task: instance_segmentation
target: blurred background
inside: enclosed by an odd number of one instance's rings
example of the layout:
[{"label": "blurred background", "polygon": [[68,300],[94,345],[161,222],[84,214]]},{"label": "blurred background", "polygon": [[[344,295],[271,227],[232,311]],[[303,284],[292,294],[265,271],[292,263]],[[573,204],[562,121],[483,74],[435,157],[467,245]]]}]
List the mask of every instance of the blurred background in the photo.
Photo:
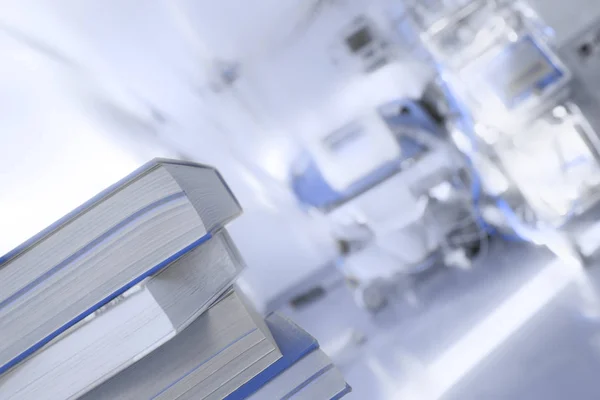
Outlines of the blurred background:
[{"label": "blurred background", "polygon": [[287,0],[160,0],[56,1],[5,0],[0,11],[0,255],[6,252],[153,157],[181,158],[217,166],[244,207],[244,215],[232,223],[229,230],[248,264],[239,284],[263,313],[282,309],[319,340],[353,388],[350,399],[600,399],[600,306],[597,250],[600,246],[600,6],[595,0]]}]

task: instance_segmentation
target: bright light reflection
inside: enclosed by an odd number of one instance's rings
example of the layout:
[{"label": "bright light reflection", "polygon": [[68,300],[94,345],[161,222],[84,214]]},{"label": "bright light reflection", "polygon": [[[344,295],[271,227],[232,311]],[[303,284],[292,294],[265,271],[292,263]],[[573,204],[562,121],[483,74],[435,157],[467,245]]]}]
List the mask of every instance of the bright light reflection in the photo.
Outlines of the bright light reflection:
[{"label": "bright light reflection", "polygon": [[[516,332],[570,283],[575,277],[559,259],[553,261],[486,317],[432,363],[426,367],[426,373],[430,383],[427,392],[421,394],[427,399],[435,399],[439,398],[512,335]],[[408,393],[414,394],[415,388],[410,385],[401,390],[394,398],[400,399],[405,398]]]}]

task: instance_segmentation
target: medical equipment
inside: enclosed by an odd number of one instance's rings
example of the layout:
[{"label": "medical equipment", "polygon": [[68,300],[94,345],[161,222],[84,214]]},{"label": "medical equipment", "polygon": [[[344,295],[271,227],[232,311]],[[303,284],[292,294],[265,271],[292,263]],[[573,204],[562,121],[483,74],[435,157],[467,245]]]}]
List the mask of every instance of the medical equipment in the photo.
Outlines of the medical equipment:
[{"label": "medical equipment", "polygon": [[440,73],[438,83],[448,100],[446,113],[454,141],[468,158],[491,206],[481,214],[483,219],[502,228],[508,226],[522,239],[545,245],[558,254],[576,263],[581,263],[580,254],[570,239],[558,229],[574,216],[582,214],[599,201],[600,169],[598,162],[598,125],[586,109],[590,102],[581,101],[581,75],[554,44],[551,29],[525,4],[518,2],[481,0],[458,4],[450,8],[425,9],[415,5],[412,10],[415,23],[420,27],[422,43],[429,52]]},{"label": "medical equipment", "polygon": [[332,231],[342,247],[343,259],[340,263],[341,270],[355,285],[357,302],[368,309],[376,309],[383,304],[385,287],[444,262],[456,266],[469,267],[471,256],[486,235],[478,228],[470,211],[469,200],[457,181],[464,166],[461,155],[443,138],[444,132],[416,101],[402,100],[387,103],[338,129],[324,135],[317,135],[307,146],[309,150],[293,164],[291,180],[293,191],[304,206],[318,210],[327,215],[332,227]]},{"label": "medical equipment", "polygon": [[392,61],[396,56],[394,46],[390,43],[378,21],[371,16],[367,15],[359,15],[347,24],[342,30],[331,49],[333,62],[337,65],[342,65],[351,66],[350,70],[354,70],[364,72],[371,72]]}]

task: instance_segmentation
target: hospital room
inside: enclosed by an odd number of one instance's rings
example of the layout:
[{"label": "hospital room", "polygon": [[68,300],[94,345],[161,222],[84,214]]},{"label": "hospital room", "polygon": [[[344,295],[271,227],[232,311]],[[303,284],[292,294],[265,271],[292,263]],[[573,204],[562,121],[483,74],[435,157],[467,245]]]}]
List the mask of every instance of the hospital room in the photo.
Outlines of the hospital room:
[{"label": "hospital room", "polygon": [[600,1],[584,0],[5,0],[0,8],[0,400],[128,399],[485,400],[600,400]]}]

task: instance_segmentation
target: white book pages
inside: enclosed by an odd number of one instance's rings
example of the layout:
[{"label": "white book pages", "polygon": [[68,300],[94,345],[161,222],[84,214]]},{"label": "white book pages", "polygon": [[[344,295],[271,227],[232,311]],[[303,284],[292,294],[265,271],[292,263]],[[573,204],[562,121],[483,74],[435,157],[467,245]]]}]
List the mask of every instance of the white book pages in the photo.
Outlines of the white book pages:
[{"label": "white book pages", "polygon": [[[106,379],[113,371],[117,371],[166,341],[175,335],[175,329],[160,306],[149,291],[142,290],[71,332],[65,337],[55,342],[3,376],[0,381],[0,390],[4,399],[62,399],[73,398]],[[144,335],[136,335],[136,332],[144,331]]]},{"label": "white book pages", "polygon": [[62,332],[148,276],[155,273],[171,261],[200,244],[209,237],[208,233],[217,230],[241,212],[241,208],[216,170],[201,165],[163,160],[158,160],[112,187],[12,252],[0,258],[0,324],[4,327],[0,332],[0,375],[53,339]]},{"label": "white book pages", "polygon": [[[200,377],[196,374],[186,377],[155,398],[157,400],[167,400],[176,399],[181,400],[222,399],[253,378],[280,358],[282,356],[269,340],[259,331],[254,331],[247,339],[253,338],[253,343],[226,363],[216,360],[209,376]],[[255,340],[260,337],[260,340]]]},{"label": "white book pages", "polygon": [[308,400],[323,399],[331,399],[349,390],[343,377],[325,353],[318,348],[299,360],[293,365],[274,378],[259,390],[249,397],[249,400],[292,399],[304,399]]},{"label": "white book pages", "polygon": [[146,398],[167,399],[184,398],[189,394],[198,394],[191,398],[199,399],[209,396],[217,391],[231,392],[276,361],[282,356],[276,345],[262,330],[235,291],[225,296],[174,338],[141,360],[83,396],[83,400],[110,399],[129,399],[134,400]]},{"label": "white book pages", "polygon": [[172,338],[195,319],[220,295],[228,289],[242,268],[237,251],[228,237],[227,232],[223,230],[212,239],[170,265],[161,273],[146,280],[141,287],[133,288],[55,340],[40,351],[4,375],[0,377],[0,390],[3,399],[30,399],[34,398],[55,399],[74,398],[86,392],[145,356]]}]

